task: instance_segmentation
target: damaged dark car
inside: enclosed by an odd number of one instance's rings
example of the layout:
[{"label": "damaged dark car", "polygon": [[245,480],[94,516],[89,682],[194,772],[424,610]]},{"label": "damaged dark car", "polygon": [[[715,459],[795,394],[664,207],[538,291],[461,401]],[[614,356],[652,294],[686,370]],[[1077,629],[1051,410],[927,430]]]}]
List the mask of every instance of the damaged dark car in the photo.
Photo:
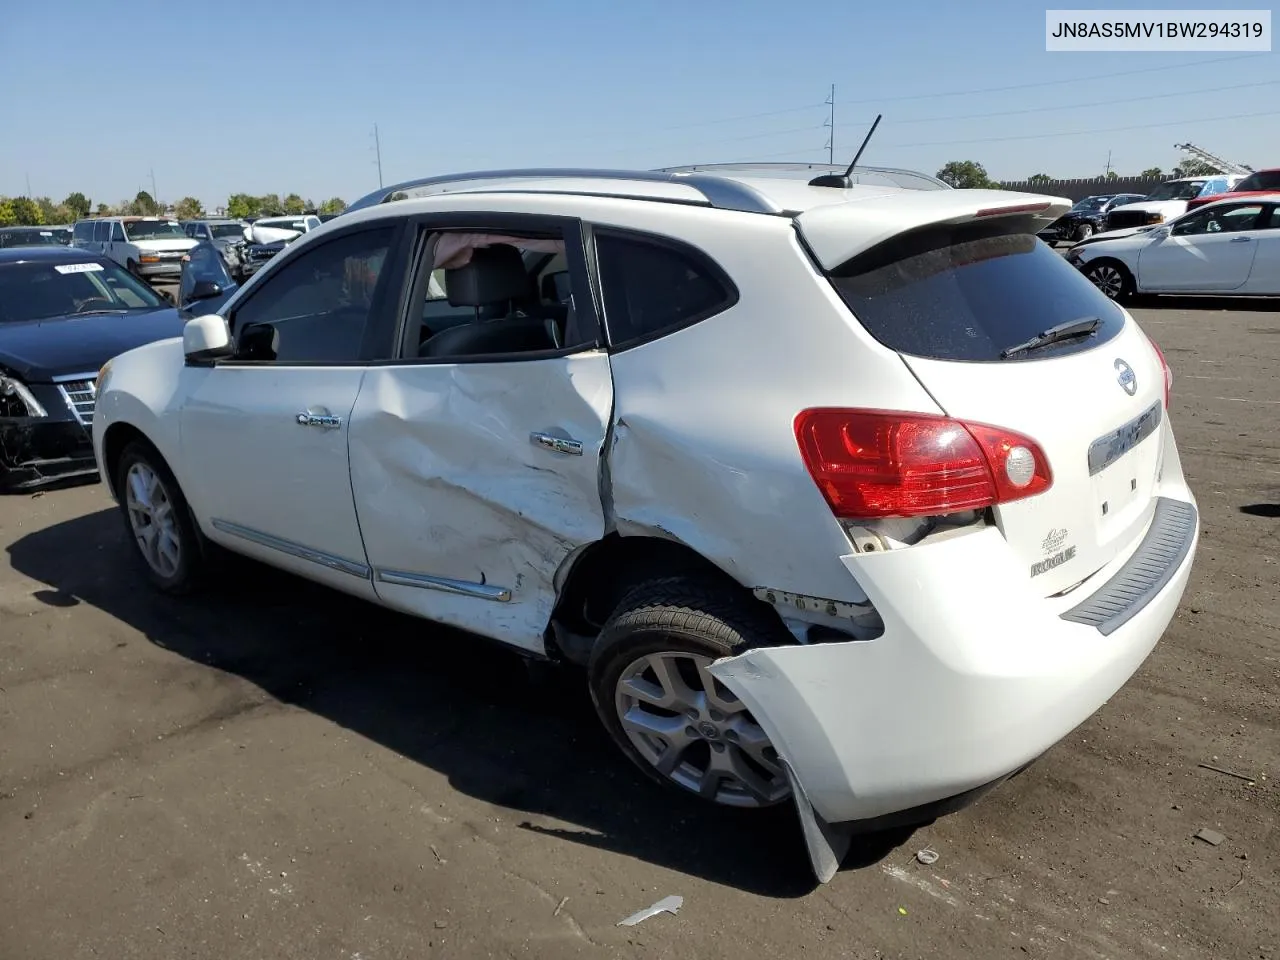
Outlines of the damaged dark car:
[{"label": "damaged dark car", "polygon": [[0,492],[27,490],[64,480],[97,477],[91,437],[99,369],[111,358],[146,343],[181,336],[183,322],[174,308],[150,287],[112,261],[73,247],[52,246],[0,249]]}]

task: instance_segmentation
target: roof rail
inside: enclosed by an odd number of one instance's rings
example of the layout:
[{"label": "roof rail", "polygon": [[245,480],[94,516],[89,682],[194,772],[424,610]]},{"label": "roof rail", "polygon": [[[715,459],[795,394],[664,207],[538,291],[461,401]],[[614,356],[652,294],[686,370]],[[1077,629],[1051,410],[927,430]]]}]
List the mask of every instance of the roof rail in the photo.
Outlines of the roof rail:
[{"label": "roof rail", "polygon": [[[703,172],[719,176],[779,173],[795,173],[798,177],[810,177],[815,173],[831,172],[844,174],[846,166],[822,163],[788,162],[727,162],[719,163],[689,165],[661,168],[660,172],[680,173],[685,172]],[[850,174],[856,180],[859,174],[881,176],[909,189],[951,189],[950,185],[938,178],[921,172],[902,168],[857,165]],[[917,185],[910,185],[913,180]]]},{"label": "roof rail", "polygon": [[346,213],[398,199],[395,194],[416,191],[420,196],[432,192],[428,188],[495,180],[602,180],[673,184],[690,187],[702,195],[706,205],[719,209],[768,214],[783,213],[782,209],[752,187],[727,177],[682,170],[658,171],[558,168],[534,168],[469,172],[417,179],[382,188],[363,197],[347,207]]}]

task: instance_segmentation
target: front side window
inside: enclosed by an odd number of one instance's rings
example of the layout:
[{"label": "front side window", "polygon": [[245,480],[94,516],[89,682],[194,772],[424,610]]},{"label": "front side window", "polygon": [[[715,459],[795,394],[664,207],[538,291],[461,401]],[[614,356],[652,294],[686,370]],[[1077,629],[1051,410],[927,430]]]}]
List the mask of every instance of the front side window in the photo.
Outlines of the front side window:
[{"label": "front side window", "polygon": [[78,315],[101,314],[127,314],[136,310],[153,310],[168,306],[151,288],[136,279],[115,263],[87,260],[82,262],[48,263],[31,261],[0,265],[0,325]]},{"label": "front side window", "polygon": [[168,239],[180,239],[184,236],[178,221],[152,220],[139,220],[128,222],[126,230],[128,239],[132,241]]},{"label": "front side window", "polygon": [[1224,207],[1214,207],[1199,211],[1178,221],[1171,230],[1172,234],[1180,236],[1203,235],[1254,229],[1263,208],[1258,204]]},{"label": "front side window", "polygon": [[125,242],[126,240],[124,230],[121,224],[117,222],[112,225],[111,241],[116,242]]},{"label": "front side window", "polygon": [[287,363],[348,362],[359,360],[366,329],[371,319],[377,288],[396,229],[388,226],[342,236],[308,250],[265,278],[254,295],[235,311],[229,320],[237,342],[237,360]]},{"label": "front side window", "polygon": [[703,254],[684,245],[655,238],[598,231],[595,237],[606,323],[611,345],[616,347],[646,341],[700,321],[727,309],[737,301],[737,293],[726,275]]}]

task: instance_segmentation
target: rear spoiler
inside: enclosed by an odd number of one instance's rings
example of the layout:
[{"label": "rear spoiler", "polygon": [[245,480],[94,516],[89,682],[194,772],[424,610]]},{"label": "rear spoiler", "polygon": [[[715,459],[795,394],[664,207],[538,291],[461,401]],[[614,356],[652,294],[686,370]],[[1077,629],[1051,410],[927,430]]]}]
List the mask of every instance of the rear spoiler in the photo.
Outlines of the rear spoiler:
[{"label": "rear spoiler", "polygon": [[1066,198],[998,190],[955,190],[951,191],[903,191],[818,206],[802,212],[794,220],[809,249],[824,269],[831,270],[896,236],[929,227],[1019,217],[1025,224],[1024,232],[1035,234],[1070,209],[1072,202]]}]

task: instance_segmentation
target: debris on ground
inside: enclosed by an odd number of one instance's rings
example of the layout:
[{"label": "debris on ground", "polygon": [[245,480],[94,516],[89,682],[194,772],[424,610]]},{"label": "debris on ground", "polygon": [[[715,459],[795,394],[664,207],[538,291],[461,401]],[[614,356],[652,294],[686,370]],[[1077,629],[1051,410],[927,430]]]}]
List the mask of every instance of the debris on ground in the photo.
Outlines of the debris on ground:
[{"label": "debris on ground", "polygon": [[617,926],[634,926],[647,919],[663,912],[667,912],[675,915],[683,904],[683,897],[678,895],[666,897],[647,908],[643,909],[619,922]]},{"label": "debris on ground", "polygon": [[1208,828],[1202,828],[1194,834],[1194,838],[1199,839],[1214,846],[1221,844],[1226,839],[1225,835],[1215,830]]},{"label": "debris on ground", "polygon": [[916,860],[923,865],[931,865],[937,862],[939,858],[939,854],[930,848],[924,848],[916,853]]},{"label": "debris on ground", "polygon": [[1251,783],[1257,782],[1254,777],[1238,773],[1206,763],[1199,763],[1198,767],[1208,770],[1231,777]]},{"label": "debris on ground", "polygon": [[569,896],[564,896],[559,902],[553,913],[553,916],[558,916],[563,908],[569,900]]}]

